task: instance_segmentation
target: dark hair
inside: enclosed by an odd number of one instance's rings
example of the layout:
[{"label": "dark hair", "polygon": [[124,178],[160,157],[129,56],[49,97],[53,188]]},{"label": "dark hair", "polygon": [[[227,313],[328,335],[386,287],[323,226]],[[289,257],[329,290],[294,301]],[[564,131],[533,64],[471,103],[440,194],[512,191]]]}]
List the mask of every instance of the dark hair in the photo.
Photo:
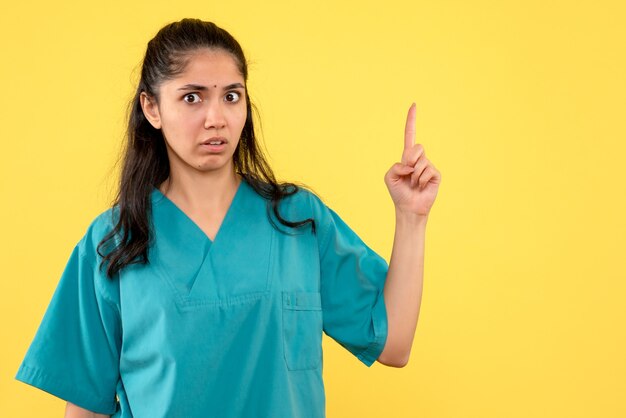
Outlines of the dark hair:
[{"label": "dark hair", "polygon": [[[159,101],[158,91],[160,84],[183,72],[189,61],[189,56],[200,48],[217,49],[231,54],[246,83],[248,78],[247,62],[240,45],[228,32],[211,22],[187,18],[164,26],[148,44],[142,66],[140,79],[135,94],[128,107],[128,123],[119,189],[112,205],[119,213],[119,219],[114,227],[97,246],[98,254],[103,257],[100,267],[108,261],[107,276],[111,278],[128,264],[148,262],[148,245],[153,236],[150,223],[152,190],[168,178],[170,167],[165,143],[161,130],[155,129],[145,117],[140,104],[140,96],[143,91]],[[315,234],[315,221],[311,218],[294,222],[283,219],[278,212],[278,205],[281,199],[296,193],[300,187],[293,183],[278,183],[257,141],[253,124],[252,109],[258,113],[257,108],[250,102],[246,85],[245,89],[247,118],[237,147],[233,156],[234,167],[253,188],[256,192],[267,200],[267,213],[272,225],[276,227],[270,215],[270,208],[283,225],[296,228],[310,223]],[[100,247],[113,248],[116,235],[119,239],[116,246],[105,255],[100,252]]]}]

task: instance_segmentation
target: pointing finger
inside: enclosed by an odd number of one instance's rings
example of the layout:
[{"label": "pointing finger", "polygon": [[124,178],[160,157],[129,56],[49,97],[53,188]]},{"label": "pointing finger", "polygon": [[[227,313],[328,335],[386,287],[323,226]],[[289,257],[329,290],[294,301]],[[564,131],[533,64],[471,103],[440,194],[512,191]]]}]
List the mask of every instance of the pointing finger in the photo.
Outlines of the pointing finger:
[{"label": "pointing finger", "polygon": [[402,163],[410,166],[414,166],[421,158],[423,163],[426,159],[421,157],[425,156],[424,146],[420,144],[415,144],[409,149],[404,149],[402,157]]},{"label": "pointing finger", "polygon": [[412,148],[415,142],[416,124],[416,105],[414,102],[409,109],[406,122],[405,129],[404,150]]}]

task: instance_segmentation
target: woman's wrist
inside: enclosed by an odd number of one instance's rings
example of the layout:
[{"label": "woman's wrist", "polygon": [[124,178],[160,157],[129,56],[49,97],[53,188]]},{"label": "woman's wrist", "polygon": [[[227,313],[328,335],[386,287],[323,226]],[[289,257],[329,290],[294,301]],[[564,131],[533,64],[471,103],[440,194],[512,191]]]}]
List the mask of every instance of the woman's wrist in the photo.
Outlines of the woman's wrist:
[{"label": "woman's wrist", "polygon": [[396,224],[400,224],[404,226],[411,227],[425,227],[427,223],[428,219],[428,215],[417,214],[413,212],[408,212],[395,209],[396,217]]}]

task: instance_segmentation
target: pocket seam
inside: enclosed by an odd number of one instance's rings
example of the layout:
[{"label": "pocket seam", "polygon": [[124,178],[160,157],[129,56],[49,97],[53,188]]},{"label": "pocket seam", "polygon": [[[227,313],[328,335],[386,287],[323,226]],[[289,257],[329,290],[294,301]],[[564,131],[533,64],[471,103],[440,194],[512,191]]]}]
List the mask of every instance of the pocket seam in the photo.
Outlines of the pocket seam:
[{"label": "pocket seam", "polygon": [[284,309],[293,310],[312,310],[317,311],[322,310],[321,299],[321,294],[318,292],[306,292],[298,291],[294,292],[290,291],[282,291],[283,296],[282,301]]},{"label": "pocket seam", "polygon": [[[298,317],[301,322],[307,319],[305,317],[300,318],[306,312],[310,312],[309,316],[322,311],[321,300],[321,293],[317,292],[287,291],[282,291],[282,333],[284,356],[284,360],[289,371],[312,370],[318,370],[321,366],[323,353],[321,347],[321,340],[319,347],[311,348],[311,350],[315,350],[315,354],[316,358],[312,365],[300,366],[293,364],[289,357],[290,350],[294,350],[293,343],[287,340],[287,330],[294,331],[297,325],[294,322]],[[292,312],[291,316],[298,315],[294,318],[287,318],[287,312]],[[316,330],[308,330],[307,332],[316,332]],[[308,357],[314,355],[307,353]],[[287,328],[291,325],[292,329]],[[302,312],[297,315],[296,312]]]}]

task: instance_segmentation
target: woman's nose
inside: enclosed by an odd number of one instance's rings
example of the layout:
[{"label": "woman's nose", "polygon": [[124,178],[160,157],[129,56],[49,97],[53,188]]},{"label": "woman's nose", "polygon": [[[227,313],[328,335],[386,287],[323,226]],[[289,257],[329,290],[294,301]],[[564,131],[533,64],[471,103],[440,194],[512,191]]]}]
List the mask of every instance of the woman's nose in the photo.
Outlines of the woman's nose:
[{"label": "woman's nose", "polygon": [[215,128],[218,129],[223,128],[226,124],[226,122],[222,105],[219,101],[211,101],[208,105],[207,113],[206,114],[204,127],[207,129]]}]

